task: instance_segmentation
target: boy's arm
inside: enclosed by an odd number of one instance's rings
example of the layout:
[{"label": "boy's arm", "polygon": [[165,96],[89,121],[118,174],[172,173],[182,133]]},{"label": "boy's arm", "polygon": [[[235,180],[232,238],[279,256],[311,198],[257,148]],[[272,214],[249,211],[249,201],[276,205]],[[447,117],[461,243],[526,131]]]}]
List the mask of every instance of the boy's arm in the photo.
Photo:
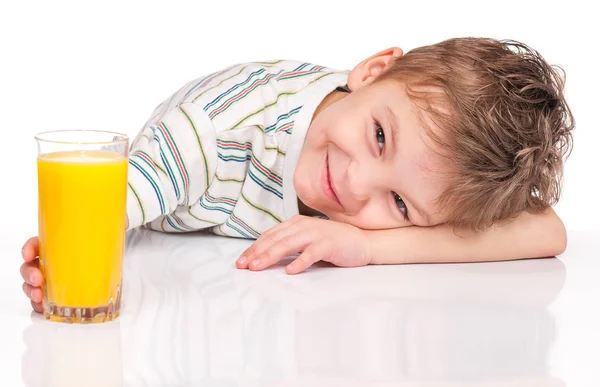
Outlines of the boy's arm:
[{"label": "boy's arm", "polygon": [[551,208],[535,215],[524,212],[511,221],[499,222],[485,231],[477,232],[458,230],[446,225],[430,227],[405,227],[387,230],[363,230],[347,224],[304,216],[296,216],[272,228],[263,234],[248,248],[242,253],[236,264],[239,269],[262,270],[293,254],[301,254],[285,267],[288,274],[297,274],[319,261],[327,261],[337,266],[352,267],[374,264],[437,263],[499,261],[529,258],[547,257],[560,254],[566,249],[566,233],[563,223]]},{"label": "boy's arm", "polygon": [[[201,107],[191,103],[174,105],[148,122],[132,143],[129,158],[127,209],[127,229],[132,229],[173,213],[180,206],[188,206],[196,202],[204,193],[208,187],[213,176],[217,161],[215,133],[210,120]],[[184,224],[167,219],[170,227],[177,230],[190,231]]]},{"label": "boy's arm", "polygon": [[479,232],[464,230],[454,230],[452,226],[444,225],[429,227],[409,227],[387,230],[367,231],[372,264],[433,263],[497,261],[555,256],[562,253],[566,248],[567,239],[565,227],[553,209],[549,208],[542,213],[534,214],[523,212],[511,221],[495,224],[485,231]]}]

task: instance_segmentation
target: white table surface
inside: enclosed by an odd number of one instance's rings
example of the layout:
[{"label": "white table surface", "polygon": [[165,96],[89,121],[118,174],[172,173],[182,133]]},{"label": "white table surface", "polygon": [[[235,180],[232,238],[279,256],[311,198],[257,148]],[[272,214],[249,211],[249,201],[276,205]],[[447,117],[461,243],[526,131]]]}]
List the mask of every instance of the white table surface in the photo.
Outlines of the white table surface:
[{"label": "white table surface", "polygon": [[47,322],[33,312],[21,292],[18,274],[19,250],[25,236],[21,232],[7,230],[0,241],[3,309],[1,343],[2,386],[311,386],[600,386],[598,371],[600,364],[600,233],[596,231],[569,233],[569,250],[558,258],[500,263],[386,266],[343,269],[320,264],[303,275],[287,276],[281,266],[260,273],[235,269],[234,259],[251,242],[202,234],[171,235],[143,230],[129,234],[124,265],[123,313],[117,321],[105,324],[80,326]]}]

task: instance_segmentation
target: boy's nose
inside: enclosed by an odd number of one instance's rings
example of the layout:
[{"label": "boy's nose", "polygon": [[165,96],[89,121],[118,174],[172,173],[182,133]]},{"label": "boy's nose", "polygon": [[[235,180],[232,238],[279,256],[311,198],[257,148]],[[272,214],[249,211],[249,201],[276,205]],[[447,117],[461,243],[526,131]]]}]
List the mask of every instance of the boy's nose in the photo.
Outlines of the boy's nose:
[{"label": "boy's nose", "polygon": [[368,201],[373,195],[373,190],[377,187],[375,174],[374,171],[370,171],[366,168],[362,169],[351,165],[348,170],[348,190],[350,194],[352,202],[352,210],[357,211],[368,202]]}]

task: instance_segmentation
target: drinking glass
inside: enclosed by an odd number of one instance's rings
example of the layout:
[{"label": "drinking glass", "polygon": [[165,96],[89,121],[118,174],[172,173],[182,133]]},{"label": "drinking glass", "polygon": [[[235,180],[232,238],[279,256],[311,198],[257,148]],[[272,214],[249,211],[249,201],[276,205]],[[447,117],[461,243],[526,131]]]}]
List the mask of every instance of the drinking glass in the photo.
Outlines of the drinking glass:
[{"label": "drinking glass", "polygon": [[36,136],[38,147],[39,239],[40,243],[39,256],[40,268],[43,274],[43,308],[46,319],[59,322],[80,323],[103,322],[115,319],[120,314],[122,281],[122,267],[126,222],[126,203],[129,138],[125,135],[113,132],[90,130],[61,130],[41,133]]}]

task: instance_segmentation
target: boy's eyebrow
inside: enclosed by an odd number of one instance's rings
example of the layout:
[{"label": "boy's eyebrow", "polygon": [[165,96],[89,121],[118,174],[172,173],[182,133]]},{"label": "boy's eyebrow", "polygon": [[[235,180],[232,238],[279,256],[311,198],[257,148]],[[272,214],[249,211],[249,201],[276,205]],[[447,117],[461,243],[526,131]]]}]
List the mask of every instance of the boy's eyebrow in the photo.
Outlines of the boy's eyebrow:
[{"label": "boy's eyebrow", "polygon": [[395,151],[399,150],[398,149],[399,141],[399,133],[398,122],[397,117],[391,108],[384,103],[383,108],[386,118],[386,119],[390,129],[392,137],[392,143]]},{"label": "boy's eyebrow", "polygon": [[[391,108],[384,103],[383,108],[385,113],[387,122],[389,126],[392,137],[392,142],[394,151],[398,153],[399,147],[399,133],[398,122],[397,117]],[[408,201],[411,205],[417,212],[420,216],[420,217],[426,221],[426,227],[432,224],[430,215],[416,204],[417,203],[406,196],[405,197],[405,193],[402,193],[402,198]]]}]

